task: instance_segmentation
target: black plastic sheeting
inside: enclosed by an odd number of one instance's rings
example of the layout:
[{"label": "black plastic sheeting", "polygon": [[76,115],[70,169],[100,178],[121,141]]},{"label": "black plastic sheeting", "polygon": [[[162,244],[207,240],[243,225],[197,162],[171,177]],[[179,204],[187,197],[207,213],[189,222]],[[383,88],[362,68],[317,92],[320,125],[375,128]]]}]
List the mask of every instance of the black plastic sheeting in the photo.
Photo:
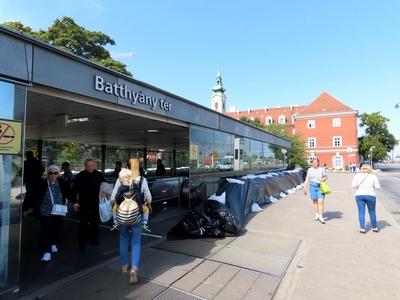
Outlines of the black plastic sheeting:
[{"label": "black plastic sheeting", "polygon": [[221,237],[228,235],[238,235],[244,225],[246,218],[251,212],[252,203],[256,203],[262,206],[271,203],[271,200],[281,198],[287,194],[295,191],[304,181],[306,173],[302,170],[292,170],[286,171],[246,176],[239,180],[244,183],[230,183],[226,178],[221,178],[219,182],[219,187],[215,194],[219,196],[224,192],[226,193],[225,204],[219,202],[214,200],[208,200],[203,202],[197,206],[189,213],[173,228],[169,234],[168,238],[178,238]]}]

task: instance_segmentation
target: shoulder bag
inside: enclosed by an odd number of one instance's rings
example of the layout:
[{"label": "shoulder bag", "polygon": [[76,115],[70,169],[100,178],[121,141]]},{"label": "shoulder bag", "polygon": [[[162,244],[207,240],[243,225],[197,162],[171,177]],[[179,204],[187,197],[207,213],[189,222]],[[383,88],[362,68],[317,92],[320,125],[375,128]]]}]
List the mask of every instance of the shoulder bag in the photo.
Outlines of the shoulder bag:
[{"label": "shoulder bag", "polygon": [[47,183],[50,196],[52,203],[52,208],[51,215],[62,216],[66,216],[68,209],[66,205],[59,204],[55,204],[54,201],[53,195],[50,187],[50,183],[48,179],[47,182]]}]

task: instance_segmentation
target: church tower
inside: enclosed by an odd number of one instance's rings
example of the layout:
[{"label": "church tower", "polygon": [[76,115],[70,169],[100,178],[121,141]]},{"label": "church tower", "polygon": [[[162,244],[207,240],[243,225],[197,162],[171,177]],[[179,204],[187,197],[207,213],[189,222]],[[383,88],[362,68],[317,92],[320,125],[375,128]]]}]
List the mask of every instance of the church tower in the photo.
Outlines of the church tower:
[{"label": "church tower", "polygon": [[226,112],[226,100],[227,98],[224,93],[225,89],[223,88],[222,79],[220,72],[219,70],[217,73],[216,82],[217,80],[216,85],[211,89],[213,90],[213,94],[211,100],[211,109],[212,109],[221,113],[225,114]]}]

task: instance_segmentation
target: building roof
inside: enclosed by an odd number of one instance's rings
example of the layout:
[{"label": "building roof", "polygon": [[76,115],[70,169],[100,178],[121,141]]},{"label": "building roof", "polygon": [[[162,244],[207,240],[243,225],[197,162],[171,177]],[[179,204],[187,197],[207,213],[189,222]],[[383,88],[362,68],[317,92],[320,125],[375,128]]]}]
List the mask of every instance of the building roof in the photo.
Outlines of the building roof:
[{"label": "building roof", "polygon": [[353,113],[357,111],[348,106],[329,94],[328,92],[324,92],[320,95],[312,102],[297,114],[296,117],[303,115],[315,114],[328,113],[345,112],[349,112]]}]

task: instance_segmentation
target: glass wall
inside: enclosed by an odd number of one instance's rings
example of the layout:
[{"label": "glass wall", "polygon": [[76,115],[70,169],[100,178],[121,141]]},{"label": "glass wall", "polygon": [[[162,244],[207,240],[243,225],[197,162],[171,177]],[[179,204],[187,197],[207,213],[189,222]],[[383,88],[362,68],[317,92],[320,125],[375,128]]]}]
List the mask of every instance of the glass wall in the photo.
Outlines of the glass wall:
[{"label": "glass wall", "polygon": [[[25,114],[26,87],[0,81],[0,295],[14,289],[18,286],[19,255],[20,249],[21,200],[22,196],[22,157],[23,125]],[[16,140],[21,145],[10,150],[11,145],[15,145]],[[20,125],[14,127],[15,121]]]},{"label": "glass wall", "polygon": [[209,197],[217,188],[219,179],[223,177],[235,177],[253,173],[263,173],[269,170],[286,168],[288,162],[286,156],[287,150],[271,144],[211,129],[195,126],[190,126],[190,176],[191,198],[192,205]]}]

